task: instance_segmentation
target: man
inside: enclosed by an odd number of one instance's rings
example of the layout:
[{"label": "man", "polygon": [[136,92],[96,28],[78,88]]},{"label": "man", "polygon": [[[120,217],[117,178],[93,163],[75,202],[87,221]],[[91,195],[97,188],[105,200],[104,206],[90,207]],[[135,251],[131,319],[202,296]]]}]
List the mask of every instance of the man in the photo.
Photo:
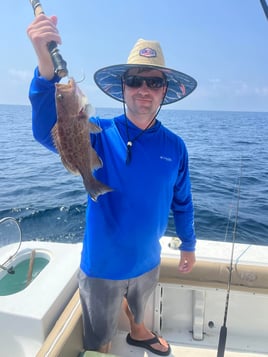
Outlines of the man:
[{"label": "man", "polygon": [[[139,40],[131,52],[127,64],[107,67],[96,72],[94,78],[100,89],[115,99],[123,102],[124,114],[111,120],[95,118],[89,119],[102,128],[102,132],[91,136],[92,144],[103,162],[103,167],[95,172],[96,178],[114,190],[101,196],[96,203],[89,198],[86,215],[86,225],[79,276],[79,284],[84,326],[84,348],[90,350],[95,350],[106,353],[110,350],[112,338],[116,331],[119,311],[123,300],[127,315],[130,321],[130,332],[127,337],[127,343],[145,348],[159,355],[169,355],[170,347],[167,341],[148,330],[143,322],[146,303],[158,282],[161,247],[159,241],[167,226],[169,211],[173,210],[177,233],[181,240],[181,257],[178,271],[188,273],[195,263],[195,246],[196,240],[193,225],[193,208],[189,175],[187,150],[182,139],[163,126],[156,117],[162,105],[171,103],[183,98],[195,89],[196,83],[194,79],[180,72],[165,67],[163,54],[159,42]],[[61,80],[55,75],[51,59],[47,49],[47,42],[55,41],[60,45],[61,39],[57,30],[57,20],[55,16],[49,18],[42,14],[38,16],[28,28],[28,35],[32,42],[38,58],[38,65],[30,89],[30,96],[33,112],[33,131],[35,138],[49,149],[56,151],[51,138],[51,130],[56,121],[55,95],[55,82]]]}]

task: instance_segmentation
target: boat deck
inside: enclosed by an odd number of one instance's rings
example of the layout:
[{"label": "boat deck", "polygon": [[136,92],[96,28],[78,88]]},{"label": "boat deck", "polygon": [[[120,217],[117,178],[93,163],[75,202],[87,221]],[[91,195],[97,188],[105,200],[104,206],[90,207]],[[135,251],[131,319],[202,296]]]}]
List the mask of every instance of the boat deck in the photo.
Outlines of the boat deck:
[{"label": "boat deck", "polygon": [[[123,357],[131,356],[136,357],[156,357],[157,355],[138,347],[128,345],[125,340],[126,332],[119,331],[113,341],[112,349],[110,354],[103,354],[95,352],[87,352],[82,355],[85,357]],[[172,353],[168,356],[173,357],[181,356],[186,357],[215,357],[217,354],[217,350],[213,349],[198,347],[194,347],[184,346],[173,343],[171,345]],[[237,351],[230,351],[226,350],[224,357],[254,357],[267,356],[267,354],[241,352]]]},{"label": "boat deck", "polygon": [[[172,351],[169,357],[216,357],[220,329],[222,325],[226,298],[226,284],[229,274],[229,260],[231,245],[227,243],[200,242],[197,251],[198,260],[192,272],[186,275],[179,274],[177,269],[179,252],[170,249],[168,245],[169,239],[164,238],[161,243],[163,251],[159,284],[147,305],[145,320],[146,326],[161,335],[170,343]],[[268,294],[267,261],[268,247],[259,247],[237,244],[235,249],[233,278],[232,282],[227,323],[227,336],[225,357],[255,357],[268,356],[267,314],[268,304]],[[79,300],[79,294],[78,289],[40,350],[37,357],[75,357],[79,356],[92,357],[107,357],[110,355],[89,351],[83,354],[81,306]],[[121,357],[155,357],[155,354],[138,347],[128,345],[125,340],[129,329],[128,321],[122,310],[117,333],[112,342],[112,348],[110,356]]]},{"label": "boat deck", "polygon": [[[192,272],[184,275],[178,272],[179,251],[169,248],[170,237],[163,237],[161,270],[159,282],[147,305],[145,317],[145,323],[148,328],[162,336],[170,343],[172,351],[169,357],[212,357],[216,357],[220,330],[223,323],[224,310],[226,302],[226,292],[229,270],[231,247],[230,243],[201,241],[197,245],[197,262]],[[33,246],[41,255],[41,245],[46,245],[42,248],[49,256],[49,263],[32,283],[20,293],[0,297],[2,310],[1,323],[4,328],[0,338],[1,351],[5,356],[28,357],[75,357],[82,356],[93,357],[110,356],[94,352],[83,352],[82,329],[82,313],[78,290],[71,296],[77,287],[76,275],[79,264],[80,247],[67,244],[69,255],[61,253],[64,246],[53,243],[53,247],[42,242],[34,242],[39,247]],[[255,357],[268,356],[268,331],[267,327],[268,293],[267,259],[268,247],[236,244],[234,252],[234,262],[227,322],[227,336],[225,357]],[[122,357],[152,357],[157,355],[141,348],[128,345],[125,340],[129,329],[129,321],[122,310],[117,333],[112,342],[111,356]],[[8,324],[7,318],[14,315],[18,318]],[[11,313],[6,313],[4,302],[10,307]],[[49,316],[49,322],[44,323],[44,316]],[[37,323],[41,326],[38,330]],[[58,298],[63,296],[64,300]]]}]

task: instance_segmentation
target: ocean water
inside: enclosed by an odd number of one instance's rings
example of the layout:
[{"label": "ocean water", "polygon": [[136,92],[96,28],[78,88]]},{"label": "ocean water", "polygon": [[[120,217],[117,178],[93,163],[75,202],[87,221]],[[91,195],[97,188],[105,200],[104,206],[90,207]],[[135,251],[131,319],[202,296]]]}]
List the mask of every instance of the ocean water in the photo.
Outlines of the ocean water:
[{"label": "ocean water", "polygon": [[[268,245],[268,113],[193,111],[167,110],[163,109],[158,117],[161,122],[182,137],[188,147],[193,197],[195,208],[195,228],[198,239],[225,241],[232,241],[233,237],[239,242],[263,245]],[[18,106],[0,105],[0,121],[1,125],[0,142],[0,218],[11,216],[17,218],[21,225],[23,240],[46,240],[70,242],[82,241],[83,237],[87,196],[80,177],[74,176],[66,171],[57,155],[48,151],[33,139],[31,128],[31,106]],[[119,109],[98,108],[95,113],[101,117],[111,117],[121,113]],[[166,234],[176,236],[171,214]],[[237,216],[237,227],[234,235],[234,223]]]}]

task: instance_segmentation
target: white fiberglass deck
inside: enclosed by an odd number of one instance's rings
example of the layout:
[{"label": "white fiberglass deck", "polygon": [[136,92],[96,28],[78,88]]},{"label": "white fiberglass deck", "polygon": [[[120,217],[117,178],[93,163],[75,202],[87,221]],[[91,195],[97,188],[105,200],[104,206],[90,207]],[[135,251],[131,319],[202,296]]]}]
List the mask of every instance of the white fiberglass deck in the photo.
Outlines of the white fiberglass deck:
[{"label": "white fiberglass deck", "polygon": [[[111,352],[112,355],[118,357],[156,357],[157,355],[148,351],[142,349],[134,346],[129,346],[125,341],[125,337],[127,335],[123,332],[119,332],[113,341],[113,346]],[[181,345],[171,343],[171,353],[168,357],[216,357],[217,353],[216,349],[198,347]],[[226,350],[224,357],[255,357],[268,356],[268,353],[260,354],[261,353],[256,353],[232,351]],[[91,357],[89,353],[85,357]],[[97,357],[104,356],[108,356],[103,354]]]},{"label": "white fiberglass deck", "polygon": [[[180,253],[169,248],[170,238],[163,237],[161,241],[162,247],[162,260],[160,281],[155,292],[147,306],[146,324],[154,331],[158,333],[168,340],[172,347],[172,356],[201,356],[216,356],[220,329],[223,323],[231,252],[231,243],[199,241],[197,247],[197,263],[192,273],[182,275],[178,273],[177,268]],[[268,247],[264,247],[242,244],[235,244],[233,274],[228,308],[227,323],[226,357],[259,356],[268,356],[268,321],[267,317],[268,305]],[[128,327],[127,320],[121,315],[121,326],[113,344],[112,353],[121,357],[134,356],[156,356],[139,348],[127,345],[125,338]]]},{"label": "white fiberglass deck", "polygon": [[[15,269],[14,279],[16,276],[16,265],[25,257],[29,257],[31,251],[36,250],[36,256],[45,256],[49,261],[45,267],[33,281],[24,289],[11,295],[0,296],[0,356],[7,357],[34,357],[38,351],[60,314],[77,288],[77,279],[76,277],[79,266],[81,248],[81,244],[71,244],[31,241],[29,242],[22,242],[21,249],[17,255],[10,263]],[[7,273],[6,271],[2,271],[0,277]]]},{"label": "white fiberglass deck", "polygon": [[[153,353],[134,346],[130,346],[125,342],[126,332],[119,332],[113,340],[113,346],[111,351],[109,355],[89,351],[84,354],[84,357],[156,357],[157,355]],[[169,357],[217,357],[217,350],[215,349],[200,347],[179,345],[174,343],[170,343],[171,348],[171,352]],[[226,350],[224,356],[225,357],[267,357],[268,353],[262,353],[264,354],[256,353]]]}]

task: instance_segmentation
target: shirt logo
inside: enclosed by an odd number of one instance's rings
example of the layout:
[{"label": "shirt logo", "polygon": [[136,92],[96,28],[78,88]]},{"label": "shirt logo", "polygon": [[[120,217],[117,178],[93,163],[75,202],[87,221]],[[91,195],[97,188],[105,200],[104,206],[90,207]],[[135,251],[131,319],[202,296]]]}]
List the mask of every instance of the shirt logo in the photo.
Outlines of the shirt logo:
[{"label": "shirt logo", "polygon": [[153,49],[148,47],[143,49],[142,48],[139,52],[139,55],[145,57],[149,58],[156,57],[157,57],[156,51]]},{"label": "shirt logo", "polygon": [[172,162],[172,158],[164,156],[160,156],[160,159],[165,161]]}]

